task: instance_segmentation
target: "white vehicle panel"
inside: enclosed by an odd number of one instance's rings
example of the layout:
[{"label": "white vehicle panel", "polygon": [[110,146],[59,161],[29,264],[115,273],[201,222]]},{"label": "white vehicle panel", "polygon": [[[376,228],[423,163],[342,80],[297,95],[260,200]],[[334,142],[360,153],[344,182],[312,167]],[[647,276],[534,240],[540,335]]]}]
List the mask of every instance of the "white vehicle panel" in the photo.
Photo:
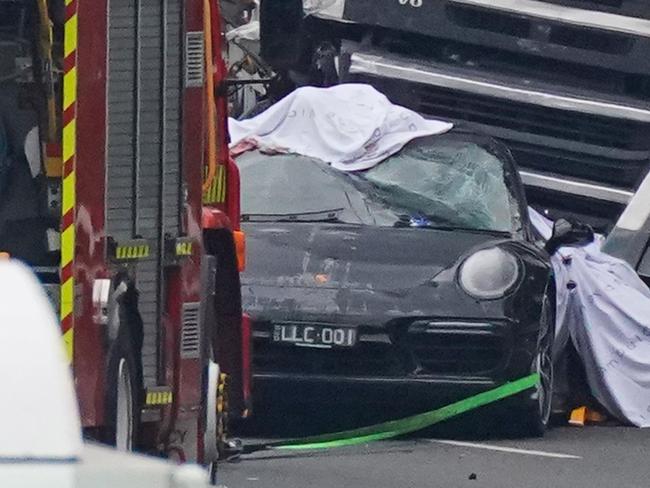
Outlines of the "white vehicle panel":
[{"label": "white vehicle panel", "polygon": [[59,323],[44,289],[29,269],[17,261],[0,261],[0,384],[3,394],[3,400],[0,404],[0,459],[69,460],[78,458],[82,448],[81,428],[72,375],[65,356]]}]

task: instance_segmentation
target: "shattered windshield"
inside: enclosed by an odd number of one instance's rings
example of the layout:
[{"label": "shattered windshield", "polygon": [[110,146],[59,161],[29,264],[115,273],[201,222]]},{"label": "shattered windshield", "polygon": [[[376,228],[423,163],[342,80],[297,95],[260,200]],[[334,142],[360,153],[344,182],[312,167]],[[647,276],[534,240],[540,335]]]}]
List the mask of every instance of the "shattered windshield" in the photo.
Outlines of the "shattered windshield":
[{"label": "shattered windshield", "polygon": [[292,154],[268,155],[257,152],[246,153],[237,159],[242,181],[242,213],[244,221],[297,221],[304,222],[325,221],[362,225],[456,228],[502,232],[513,232],[518,228],[519,212],[515,198],[506,182],[506,169],[503,161],[480,145],[453,137],[435,136],[414,141],[398,153],[372,169],[363,172],[347,173],[334,169],[318,159]]},{"label": "shattered windshield", "polygon": [[420,215],[433,223],[482,230],[510,232],[518,228],[519,212],[517,201],[506,182],[506,168],[503,161],[480,145],[453,137],[435,136],[414,141],[397,154],[389,158],[381,164],[365,172],[364,177],[382,190],[385,198],[393,204]]},{"label": "shattered windshield", "polygon": [[350,224],[392,226],[399,221],[399,210],[391,207],[374,194],[371,185],[351,175],[332,168],[318,159],[292,154],[266,155],[255,151],[240,156],[237,160],[241,177],[241,212],[244,221],[333,221]]}]

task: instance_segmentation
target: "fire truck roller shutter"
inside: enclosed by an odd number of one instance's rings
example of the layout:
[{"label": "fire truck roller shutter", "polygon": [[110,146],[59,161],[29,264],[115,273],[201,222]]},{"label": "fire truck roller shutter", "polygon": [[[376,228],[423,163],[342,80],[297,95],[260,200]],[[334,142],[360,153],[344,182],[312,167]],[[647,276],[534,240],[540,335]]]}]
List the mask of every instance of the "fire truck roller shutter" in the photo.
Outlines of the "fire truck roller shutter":
[{"label": "fire truck roller shutter", "polygon": [[108,130],[107,161],[107,234],[119,244],[136,238],[146,240],[151,253],[138,259],[134,267],[135,285],[139,293],[139,312],[143,321],[143,374],[145,386],[157,386],[159,382],[161,356],[159,352],[163,289],[162,250],[164,235],[177,236],[179,232],[180,212],[180,116],[182,58],[181,54],[182,4],[181,0],[142,0],[138,3],[127,0],[109,0]]}]

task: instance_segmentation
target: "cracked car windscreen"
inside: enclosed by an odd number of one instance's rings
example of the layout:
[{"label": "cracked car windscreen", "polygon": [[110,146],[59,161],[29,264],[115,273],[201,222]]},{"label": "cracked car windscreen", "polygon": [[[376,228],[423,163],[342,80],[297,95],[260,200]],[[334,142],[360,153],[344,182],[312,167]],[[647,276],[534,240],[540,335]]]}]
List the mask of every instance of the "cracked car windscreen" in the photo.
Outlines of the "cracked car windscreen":
[{"label": "cracked car windscreen", "polygon": [[409,144],[401,151],[377,166],[365,172],[364,177],[376,186],[391,204],[403,208],[435,225],[504,232],[514,232],[519,226],[520,214],[516,199],[506,181],[507,165],[494,154],[480,145],[454,137],[436,136],[419,139]]},{"label": "cracked car windscreen", "polygon": [[477,144],[444,137],[432,137],[412,142],[399,153],[370,170],[354,173],[342,172],[317,159],[293,154],[268,155],[257,152],[246,153],[237,159],[242,181],[242,215],[245,221],[332,221],[357,225],[463,228],[513,233],[519,218],[516,200],[505,181],[504,163],[500,159]]},{"label": "cracked car windscreen", "polygon": [[256,152],[249,152],[237,158],[241,179],[241,212],[244,221],[334,221],[348,224],[393,226],[399,219],[398,212],[373,194],[373,188],[362,179],[335,169],[318,159],[292,154],[267,155]]}]

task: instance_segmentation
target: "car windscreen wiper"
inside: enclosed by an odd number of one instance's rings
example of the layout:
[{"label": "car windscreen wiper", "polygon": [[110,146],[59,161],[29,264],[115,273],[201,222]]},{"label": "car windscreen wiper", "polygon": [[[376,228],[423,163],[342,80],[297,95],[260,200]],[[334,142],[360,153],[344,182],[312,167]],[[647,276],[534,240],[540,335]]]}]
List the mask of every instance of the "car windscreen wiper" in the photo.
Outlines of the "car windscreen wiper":
[{"label": "car windscreen wiper", "polygon": [[336,208],[338,209],[333,209],[311,212],[306,212],[279,214],[242,214],[241,218],[243,222],[298,222],[302,223],[317,222],[341,222],[339,218],[340,213],[345,209],[342,208]]}]

